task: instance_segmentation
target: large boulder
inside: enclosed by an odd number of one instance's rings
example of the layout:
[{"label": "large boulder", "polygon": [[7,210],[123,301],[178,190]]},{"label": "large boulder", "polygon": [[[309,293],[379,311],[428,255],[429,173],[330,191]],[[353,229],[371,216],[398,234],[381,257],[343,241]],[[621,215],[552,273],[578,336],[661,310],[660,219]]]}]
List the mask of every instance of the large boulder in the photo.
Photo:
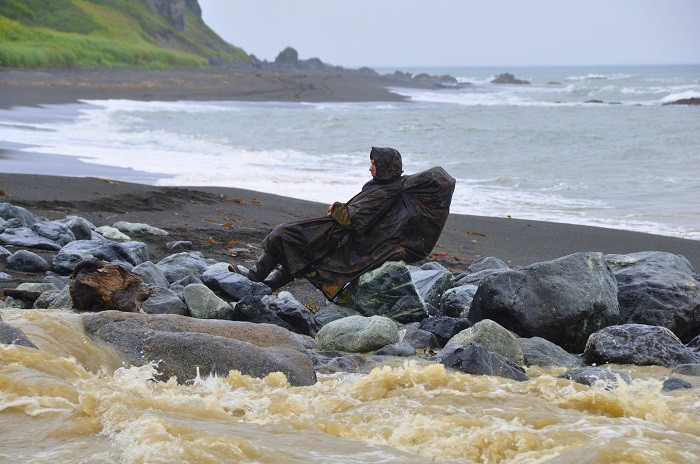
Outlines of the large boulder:
[{"label": "large boulder", "polygon": [[132,271],[140,276],[144,283],[150,284],[158,287],[165,288],[169,288],[169,282],[159,267],[150,261],[146,261],[134,267]]},{"label": "large boulder", "polygon": [[53,267],[55,272],[63,275],[71,274],[78,263],[82,261],[93,257],[109,263],[117,261],[122,261],[135,266],[141,262],[139,258],[132,249],[121,243],[107,240],[77,240],[67,244],[60,249],[59,253],[54,256],[53,261]]},{"label": "large boulder", "polygon": [[95,226],[88,220],[79,216],[71,215],[63,219],[54,221],[55,222],[65,225],[73,234],[77,240],[90,240],[92,237],[92,231],[95,230]]},{"label": "large boulder", "polygon": [[483,257],[474,261],[468,268],[470,273],[474,273],[486,270],[507,270],[510,268],[506,263],[499,259],[494,257]]},{"label": "large boulder", "polygon": [[490,319],[526,338],[537,336],[547,339],[571,352],[581,353],[590,334],[617,322],[619,318],[616,281],[601,252],[577,253],[553,260],[530,265],[517,270],[510,270],[486,278],[479,287],[471,306],[468,317],[473,322]]},{"label": "large boulder", "polygon": [[415,350],[430,350],[441,347],[445,344],[440,342],[438,339],[433,333],[419,328],[408,325],[407,327],[399,332],[401,341],[410,344]]},{"label": "large boulder", "polygon": [[495,78],[490,81],[493,84],[508,84],[523,85],[527,85],[531,83],[529,81],[515,78],[514,74],[508,73],[502,73]]},{"label": "large boulder", "polygon": [[391,318],[404,323],[419,321],[427,316],[424,303],[415,286],[408,268],[403,262],[388,262],[378,268],[365,273],[351,283],[347,291],[348,297],[348,305],[362,314],[369,316],[377,315]]},{"label": "large boulder", "polygon": [[461,318],[455,318],[447,316],[438,316],[436,317],[426,318],[420,322],[420,329],[427,331],[433,334],[437,337],[440,346],[445,346],[445,344],[457,334],[470,327],[471,325],[469,320]]},{"label": "large boulder", "polygon": [[424,270],[424,269],[411,266],[409,270],[416,289],[424,302],[435,307],[440,307],[441,298],[443,294],[453,286],[453,279],[451,274],[448,270],[432,269]]},{"label": "large boulder", "polygon": [[689,364],[680,364],[674,367],[670,374],[677,374],[689,376],[700,376],[700,359],[697,363]]},{"label": "large boulder", "polygon": [[37,348],[27,337],[22,330],[4,322],[0,318],[0,344],[18,345],[33,348]]},{"label": "large boulder", "polygon": [[200,252],[181,252],[167,257],[158,262],[157,265],[164,274],[170,283],[174,282],[189,276],[193,276],[201,279],[202,274],[207,270],[208,266],[203,256]]},{"label": "large boulder", "polygon": [[140,308],[141,312],[149,314],[168,314],[187,315],[188,309],[186,305],[175,292],[166,288],[156,287],[152,288],[150,296],[140,304]]},{"label": "large boulder", "polygon": [[0,203],[0,218],[8,221],[15,218],[19,220],[21,226],[29,227],[40,221],[34,215],[23,207],[15,206],[9,203]]},{"label": "large boulder", "polygon": [[43,292],[40,296],[34,303],[33,308],[42,309],[73,309],[73,303],[70,293],[70,289],[67,285],[59,290],[47,291]]},{"label": "large boulder", "polygon": [[509,359],[519,366],[524,364],[524,360],[522,350],[516,338],[507,330],[495,322],[487,319],[485,319],[460,332],[450,339],[445,346],[447,347],[459,345],[463,346],[473,342],[478,343],[491,352],[499,354]]},{"label": "large boulder", "polygon": [[467,284],[452,288],[443,293],[439,306],[441,315],[457,318],[467,318],[471,304],[478,288],[476,285]]},{"label": "large boulder", "polygon": [[91,258],[78,264],[74,271],[75,277],[70,286],[70,293],[75,309],[82,311],[97,311],[114,310],[132,312],[139,311],[141,303],[151,295],[151,287],[143,283],[139,276],[121,266],[114,264],[107,264],[96,258]]},{"label": "large boulder", "polygon": [[374,352],[375,355],[382,356],[388,356],[405,357],[412,356],[416,355],[416,349],[408,342],[403,341],[393,344],[387,345]]},{"label": "large boulder", "polygon": [[60,250],[63,246],[76,239],[73,233],[63,224],[52,222],[39,222],[29,227],[25,227],[6,229],[0,236],[0,243],[21,247],[48,250]]},{"label": "large boulder", "polygon": [[38,273],[42,273],[48,271],[50,267],[47,261],[39,255],[26,250],[19,250],[8,257],[6,263],[7,269],[21,271],[21,272]]},{"label": "large boulder", "polygon": [[611,389],[617,387],[621,380],[627,384],[631,384],[631,377],[625,373],[614,369],[594,367],[587,366],[568,370],[559,377],[568,379],[581,384],[589,386],[594,386],[598,384],[602,385],[607,389]]},{"label": "large boulder", "polygon": [[257,323],[267,323],[277,325],[293,332],[305,335],[315,336],[318,330],[313,314],[301,303],[292,298],[280,298],[276,296],[268,295],[260,297],[251,295],[244,298],[235,305],[232,319]]},{"label": "large boulder", "polygon": [[184,296],[185,302],[192,316],[196,318],[205,319],[221,319],[230,320],[233,315],[233,309],[230,304],[218,297],[213,291],[203,284],[195,284],[186,285],[184,292]]},{"label": "large boulder", "polygon": [[201,276],[201,281],[214,291],[232,299],[237,302],[248,296],[261,296],[271,294],[271,289],[266,285],[259,282],[254,282],[240,274],[231,272],[227,270],[218,270],[209,268]]},{"label": "large boulder", "polygon": [[478,343],[471,342],[466,345],[457,345],[445,348],[438,353],[436,359],[447,368],[474,375],[484,375],[497,376],[519,381],[524,381],[529,379],[525,374],[524,369],[507,358],[496,353],[492,353]]},{"label": "large boulder", "polygon": [[157,363],[162,380],[175,375],[180,383],[194,380],[197,375],[206,376],[210,375],[227,376],[230,370],[236,370],[246,375],[262,377],[274,372],[283,372],[291,384],[297,386],[314,384],[316,380],[313,365],[302,346],[290,332],[276,326],[241,322],[194,319],[175,315],[154,315],[105,312],[97,314],[83,316],[83,324],[88,335],[110,344],[122,353],[130,364],[139,366],[152,362]]},{"label": "large boulder", "polygon": [[585,348],[584,355],[588,364],[600,364],[607,363],[645,365],[655,365],[671,367],[681,364],[700,362],[697,356],[688,348],[668,329],[664,327],[638,324],[628,324],[617,326],[607,327],[591,335]]},{"label": "large boulder", "polygon": [[607,255],[606,259],[618,283],[618,300],[620,308],[620,323],[625,324],[631,323],[662,326],[666,327],[676,334],[682,341],[687,342],[700,331],[700,283],[690,262],[685,257],[663,252],[642,252],[625,255]]},{"label": "large boulder", "polygon": [[531,338],[521,338],[517,339],[520,345],[523,354],[525,365],[530,366],[550,367],[554,366],[561,367],[579,367],[584,365],[582,359],[569,353],[565,350],[549,341],[540,337],[533,337]]},{"label": "large boulder", "polygon": [[321,308],[314,314],[314,318],[319,328],[332,321],[347,317],[360,315],[360,313],[350,308],[332,303],[329,302],[327,305]]},{"label": "large boulder", "polygon": [[318,333],[316,337],[318,351],[341,351],[358,353],[374,351],[384,346],[399,342],[398,326],[391,319],[380,316],[365,317],[361,316],[352,316],[327,323]]}]

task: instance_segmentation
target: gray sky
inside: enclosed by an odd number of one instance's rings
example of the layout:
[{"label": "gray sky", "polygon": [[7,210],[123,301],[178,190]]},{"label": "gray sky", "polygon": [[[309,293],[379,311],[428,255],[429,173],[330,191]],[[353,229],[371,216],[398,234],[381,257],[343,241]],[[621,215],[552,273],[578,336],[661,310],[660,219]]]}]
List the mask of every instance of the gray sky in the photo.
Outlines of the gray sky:
[{"label": "gray sky", "polygon": [[303,58],[318,57],[326,62],[348,66],[488,66],[649,64],[700,63],[700,0],[483,0],[479,1],[355,0],[199,0],[205,22],[226,40],[263,59],[273,60],[279,51],[289,45],[295,47]]}]

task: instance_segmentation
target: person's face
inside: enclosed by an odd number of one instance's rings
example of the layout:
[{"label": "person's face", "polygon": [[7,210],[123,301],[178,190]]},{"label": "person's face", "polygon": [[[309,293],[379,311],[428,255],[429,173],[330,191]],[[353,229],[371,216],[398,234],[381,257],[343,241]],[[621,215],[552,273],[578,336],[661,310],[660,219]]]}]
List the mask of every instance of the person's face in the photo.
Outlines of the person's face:
[{"label": "person's face", "polygon": [[376,167],[374,161],[375,160],[371,160],[371,165],[369,169],[372,175],[372,177],[376,177]]}]

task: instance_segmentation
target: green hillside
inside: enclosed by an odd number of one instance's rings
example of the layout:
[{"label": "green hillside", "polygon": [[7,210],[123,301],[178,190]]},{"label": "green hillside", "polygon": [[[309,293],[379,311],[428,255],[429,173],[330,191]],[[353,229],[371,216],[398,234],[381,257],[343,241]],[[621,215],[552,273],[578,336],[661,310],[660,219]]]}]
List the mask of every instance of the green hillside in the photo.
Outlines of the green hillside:
[{"label": "green hillside", "polygon": [[248,59],[243,50],[227,43],[203,23],[198,0],[0,0],[0,67],[20,67],[129,66],[153,68],[176,66],[201,67],[213,64],[232,63]]}]

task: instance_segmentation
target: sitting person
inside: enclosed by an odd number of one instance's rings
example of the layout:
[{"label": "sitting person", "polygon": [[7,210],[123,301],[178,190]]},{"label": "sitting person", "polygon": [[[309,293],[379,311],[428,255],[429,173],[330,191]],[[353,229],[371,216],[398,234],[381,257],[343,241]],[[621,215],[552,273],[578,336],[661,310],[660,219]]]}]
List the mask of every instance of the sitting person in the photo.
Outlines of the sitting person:
[{"label": "sitting person", "polygon": [[364,185],[361,191],[346,203],[337,202],[328,207],[328,216],[279,225],[262,242],[263,253],[252,268],[231,265],[230,269],[247,277],[253,281],[265,283],[274,290],[284,286],[296,277],[305,277],[332,301],[340,294],[347,284],[360,275],[378,267],[388,261],[403,261],[411,263],[424,259],[431,252],[439,237],[448,215],[455,182],[440,166],[414,175],[403,176],[401,155],[396,149],[372,147],[370,154],[372,180]]}]

